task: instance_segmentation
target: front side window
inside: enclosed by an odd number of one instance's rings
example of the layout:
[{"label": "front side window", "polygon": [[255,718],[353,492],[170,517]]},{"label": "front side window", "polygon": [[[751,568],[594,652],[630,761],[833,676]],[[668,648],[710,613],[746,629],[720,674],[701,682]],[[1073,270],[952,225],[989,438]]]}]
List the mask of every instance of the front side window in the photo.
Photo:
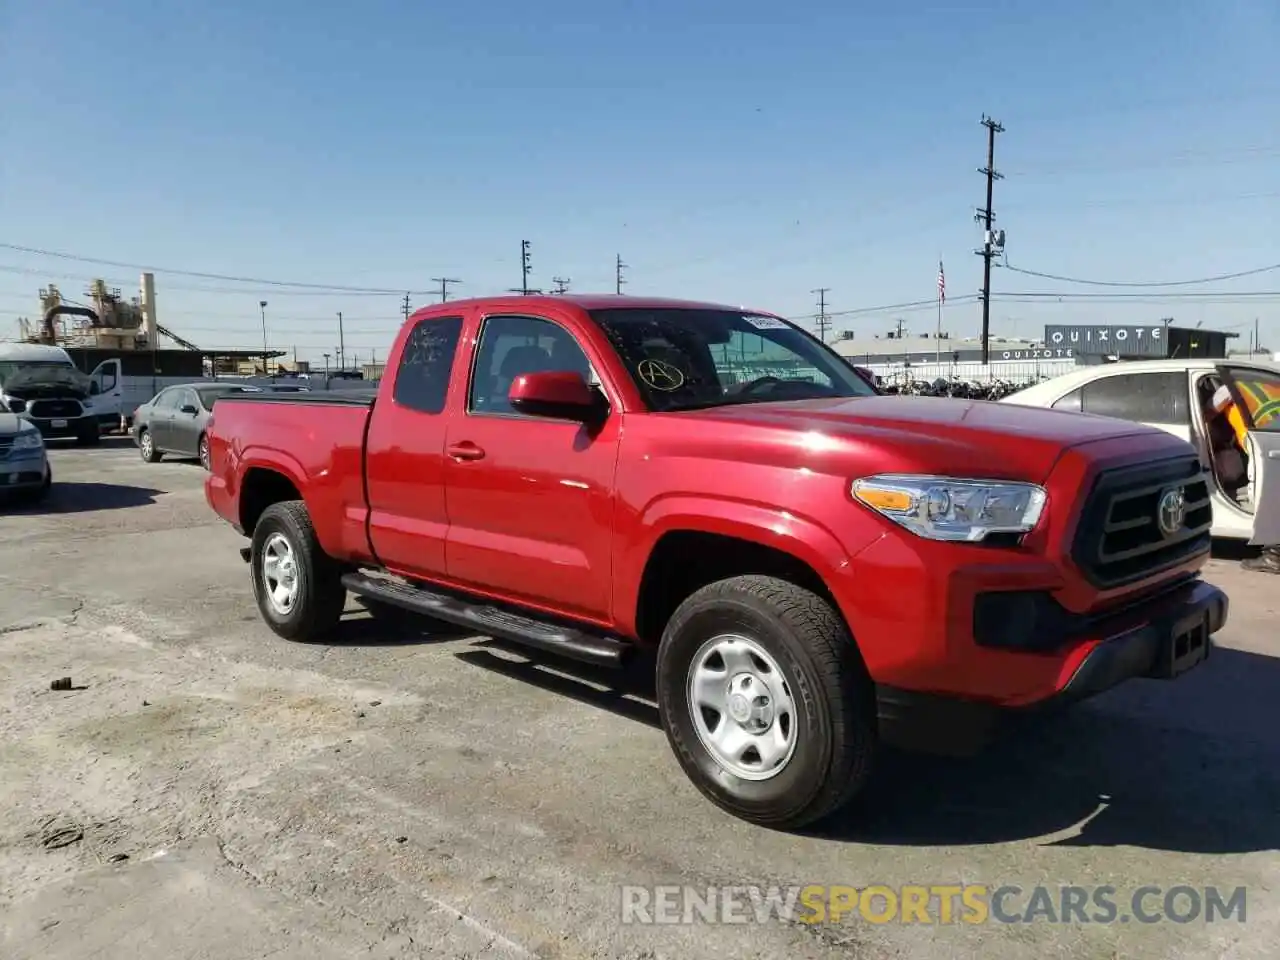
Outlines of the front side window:
[{"label": "front side window", "polygon": [[475,413],[514,414],[508,396],[512,382],[521,375],[538,372],[576,372],[587,382],[595,385],[598,381],[584,352],[572,335],[558,324],[541,318],[513,315],[487,317],[482,325],[470,386],[468,410]]},{"label": "front side window", "polygon": [[841,358],[800,329],[773,317],[734,311],[696,308],[662,308],[628,307],[591,311],[592,319],[602,328],[651,410],[662,412],[755,402],[874,396],[876,391]]},{"label": "front side window", "polygon": [[406,338],[400,360],[393,392],[393,402],[422,413],[437,414],[443,411],[462,326],[462,317],[428,318],[418,321]]},{"label": "front side window", "polygon": [[1103,377],[1081,387],[1081,410],[1086,413],[1111,417],[1147,424],[1182,426],[1189,425],[1189,392],[1187,374],[1178,372],[1121,374]]}]

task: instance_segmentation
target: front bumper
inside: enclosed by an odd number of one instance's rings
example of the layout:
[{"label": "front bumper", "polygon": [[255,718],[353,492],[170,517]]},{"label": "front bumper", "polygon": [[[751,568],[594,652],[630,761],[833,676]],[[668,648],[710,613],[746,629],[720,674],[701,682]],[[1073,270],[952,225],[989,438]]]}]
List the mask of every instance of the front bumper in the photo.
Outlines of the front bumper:
[{"label": "front bumper", "polygon": [[30,422],[35,425],[46,439],[77,438],[100,435],[100,428],[98,417],[91,415],[74,418],[39,418],[31,417]]},{"label": "front bumper", "polygon": [[18,492],[37,489],[43,485],[49,469],[47,458],[43,450],[38,450],[34,456],[25,455],[20,457],[9,456],[0,460],[0,495],[12,492]]},{"label": "front bumper", "polygon": [[1002,704],[933,692],[914,691],[887,685],[877,685],[877,705],[883,739],[898,745],[944,753],[969,753],[987,739],[1003,715],[1046,711],[1097,695],[1129,680],[1138,678],[1173,680],[1204,662],[1212,652],[1212,635],[1222,629],[1228,619],[1229,603],[1226,593],[1214,586],[1198,580],[1182,585],[1140,607],[1133,607],[1095,625],[1105,636],[1073,648],[1058,685],[1040,697],[1013,704]]}]

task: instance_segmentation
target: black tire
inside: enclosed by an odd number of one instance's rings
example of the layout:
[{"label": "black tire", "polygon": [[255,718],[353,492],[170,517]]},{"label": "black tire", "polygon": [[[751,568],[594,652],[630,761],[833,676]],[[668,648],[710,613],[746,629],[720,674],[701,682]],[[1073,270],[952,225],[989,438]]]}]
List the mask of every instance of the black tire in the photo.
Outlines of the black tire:
[{"label": "black tire", "polygon": [[[878,744],[874,689],[851,634],[831,604],[812,592],[777,578],[749,575],[720,581],[699,589],[681,604],[667,625],[658,650],[657,693],[660,716],[670,744],[686,774],[707,798],[732,815],[759,825],[788,830],[803,828],[833,813],[851,800],[869,778]],[[771,779],[744,779],[723,766],[700,740],[687,691],[693,659],[703,643],[723,633],[748,637],[775,660],[789,689],[795,710],[795,747],[789,759]]]},{"label": "black tire", "polygon": [[198,458],[202,467],[207,471],[211,471],[211,460],[208,439],[206,434],[201,434],[198,441]]},{"label": "black tire", "polygon": [[[292,641],[307,642],[325,638],[336,628],[345,606],[347,592],[340,582],[342,567],[325,554],[318,541],[304,503],[300,501],[286,501],[272,504],[262,514],[253,531],[250,568],[255,598],[264,621],[278,636]],[[296,598],[287,610],[276,609],[269,597],[263,563],[265,546],[277,535],[283,538],[293,556],[297,583]]]},{"label": "black tire", "polygon": [[147,463],[155,463],[159,461],[163,455],[154,445],[154,441],[148,429],[144,428],[139,431],[138,438],[139,451],[142,460]]}]

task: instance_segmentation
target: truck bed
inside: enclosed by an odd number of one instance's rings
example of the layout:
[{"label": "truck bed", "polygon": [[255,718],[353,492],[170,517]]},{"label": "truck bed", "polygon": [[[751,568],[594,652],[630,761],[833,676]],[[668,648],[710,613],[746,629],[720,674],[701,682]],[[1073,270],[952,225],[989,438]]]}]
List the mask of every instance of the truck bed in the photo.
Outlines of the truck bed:
[{"label": "truck bed", "polygon": [[[371,558],[365,522],[368,513],[365,492],[365,438],[376,395],[367,391],[334,391],[230,394],[217,399],[210,430],[211,474],[207,489],[211,505],[235,524],[246,519],[233,510],[235,477],[259,467],[288,478],[306,502],[320,543],[330,555],[357,558]],[[255,505],[241,503],[240,509],[256,510]]]}]

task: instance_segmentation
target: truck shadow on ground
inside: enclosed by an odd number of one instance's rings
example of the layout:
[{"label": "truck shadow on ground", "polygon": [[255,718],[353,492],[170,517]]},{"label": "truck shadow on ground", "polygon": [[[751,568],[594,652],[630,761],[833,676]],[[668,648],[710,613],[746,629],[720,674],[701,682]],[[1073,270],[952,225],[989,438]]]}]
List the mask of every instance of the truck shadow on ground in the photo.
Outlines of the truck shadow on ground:
[{"label": "truck shadow on ground", "polygon": [[[1172,683],[1138,680],[1059,714],[1010,721],[982,754],[962,759],[883,749],[876,774],[862,798],[810,834],[830,841],[903,846],[942,846],[1034,841],[1046,846],[1130,846],[1174,852],[1225,854],[1280,850],[1280,725],[1275,722],[1275,704],[1280,685],[1280,658],[1218,647],[1203,668]],[[463,661],[650,726],[659,727],[650,672],[643,665],[620,675],[485,638],[455,655]]]},{"label": "truck shadow on ground", "polygon": [[[344,613],[339,632],[331,645],[343,647],[391,647],[450,642],[475,636],[476,631],[414,614],[371,616],[358,603]],[[249,620],[258,620],[257,616],[250,616]]]},{"label": "truck shadow on ground", "polygon": [[121,509],[152,504],[157,496],[165,492],[160,489],[115,483],[60,481],[55,478],[52,490],[44,501],[36,504],[12,504],[12,513],[33,515],[77,513]]}]

